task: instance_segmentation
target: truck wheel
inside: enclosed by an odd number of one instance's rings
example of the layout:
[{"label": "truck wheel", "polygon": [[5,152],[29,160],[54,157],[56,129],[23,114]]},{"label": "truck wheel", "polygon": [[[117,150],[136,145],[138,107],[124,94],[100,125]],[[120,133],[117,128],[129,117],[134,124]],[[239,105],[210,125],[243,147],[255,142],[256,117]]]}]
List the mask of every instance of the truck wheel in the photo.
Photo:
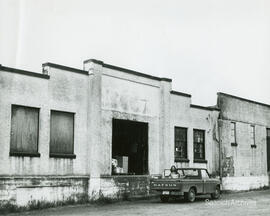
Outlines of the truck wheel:
[{"label": "truck wheel", "polygon": [[160,198],[161,202],[165,203],[166,201],[166,204],[169,200],[169,196],[165,195],[161,195]]},{"label": "truck wheel", "polygon": [[220,188],[221,187],[217,186],[214,193],[211,193],[211,198],[214,199],[219,199],[220,197]]},{"label": "truck wheel", "polygon": [[186,201],[190,202],[194,202],[196,197],[196,194],[194,188],[192,188],[188,191],[190,192],[185,193],[184,196]]}]

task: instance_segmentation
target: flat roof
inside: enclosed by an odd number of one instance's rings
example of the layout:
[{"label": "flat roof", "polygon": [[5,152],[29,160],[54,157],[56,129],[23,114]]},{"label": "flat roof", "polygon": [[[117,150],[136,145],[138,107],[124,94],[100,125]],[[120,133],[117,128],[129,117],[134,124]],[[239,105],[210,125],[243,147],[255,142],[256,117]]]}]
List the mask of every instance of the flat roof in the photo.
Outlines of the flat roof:
[{"label": "flat roof", "polygon": [[50,76],[45,74],[33,72],[25,70],[18,69],[9,67],[7,67],[0,65],[0,70],[8,72],[15,73],[19,74],[24,75],[35,77],[46,79],[49,79],[50,77]]},{"label": "flat roof", "polygon": [[214,111],[215,110],[216,111],[220,111],[220,109],[215,107],[208,107],[192,104],[190,104],[190,107],[193,108],[201,109],[205,110]]},{"label": "flat roof", "polygon": [[117,66],[113,65],[107,64],[102,61],[94,59],[89,59],[84,61],[84,64],[90,62],[91,62],[102,65],[103,67],[111,69],[116,70],[130,74],[147,78],[155,80],[162,81],[172,82],[172,79],[169,78],[165,78],[154,76],[147,74],[132,70]]},{"label": "flat roof", "polygon": [[177,91],[172,90],[172,91],[169,92],[172,94],[186,97],[193,97],[189,94]]},{"label": "flat roof", "polygon": [[47,66],[59,69],[68,71],[82,74],[87,75],[89,75],[88,71],[83,70],[79,69],[66,66],[53,63],[49,62],[45,62],[47,63],[43,63],[42,66],[43,67]]},{"label": "flat roof", "polygon": [[218,92],[217,94],[218,96],[221,95],[228,97],[229,97],[240,100],[247,102],[252,103],[259,105],[265,106],[269,108],[270,108],[270,104],[267,104],[263,103],[248,99],[236,96],[221,92]]}]

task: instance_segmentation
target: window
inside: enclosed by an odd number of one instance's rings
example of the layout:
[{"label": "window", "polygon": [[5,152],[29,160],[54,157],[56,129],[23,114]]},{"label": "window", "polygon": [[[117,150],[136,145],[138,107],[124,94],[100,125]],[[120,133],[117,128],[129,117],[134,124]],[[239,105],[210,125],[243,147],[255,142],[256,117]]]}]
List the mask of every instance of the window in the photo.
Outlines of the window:
[{"label": "window", "polygon": [[200,178],[199,173],[197,169],[183,169],[183,177],[181,178],[190,179],[198,179]]},{"label": "window", "polygon": [[50,157],[71,158],[75,158],[74,151],[74,114],[72,113],[56,111],[51,111],[51,115],[50,140]]},{"label": "window", "polygon": [[209,176],[207,171],[203,169],[201,171],[201,175],[202,179],[209,179]]},{"label": "window", "polygon": [[175,161],[182,161],[186,159],[187,159],[187,128],[175,127]]},{"label": "window", "polygon": [[231,137],[230,135],[231,141],[231,145],[233,146],[237,146],[236,139],[236,123],[235,122],[231,122],[231,129],[230,127],[231,133]]},{"label": "window", "polygon": [[268,128],[266,129],[266,133],[267,139],[266,137],[267,142],[266,140],[267,144],[266,142],[267,150],[267,170],[269,173],[270,169],[270,128]]},{"label": "window", "polygon": [[255,127],[256,126],[252,125],[250,127],[250,133],[251,147],[256,147],[255,138]]},{"label": "window", "polygon": [[22,106],[12,105],[11,129],[10,152],[10,156],[41,156],[38,152],[38,144],[39,124],[39,108],[33,108]]},{"label": "window", "polygon": [[194,158],[195,162],[199,162],[200,160],[204,160],[205,158],[205,131],[203,130],[198,130],[194,129],[193,135],[194,143]]}]

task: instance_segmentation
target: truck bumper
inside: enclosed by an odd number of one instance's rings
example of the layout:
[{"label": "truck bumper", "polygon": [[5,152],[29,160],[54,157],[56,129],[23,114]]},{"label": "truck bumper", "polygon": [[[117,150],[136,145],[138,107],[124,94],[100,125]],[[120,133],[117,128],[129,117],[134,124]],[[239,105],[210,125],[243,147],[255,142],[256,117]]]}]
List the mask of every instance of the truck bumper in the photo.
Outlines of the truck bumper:
[{"label": "truck bumper", "polygon": [[160,195],[176,196],[183,196],[184,194],[184,192],[176,191],[172,191],[162,190],[158,190],[160,191],[156,191],[153,193]]}]

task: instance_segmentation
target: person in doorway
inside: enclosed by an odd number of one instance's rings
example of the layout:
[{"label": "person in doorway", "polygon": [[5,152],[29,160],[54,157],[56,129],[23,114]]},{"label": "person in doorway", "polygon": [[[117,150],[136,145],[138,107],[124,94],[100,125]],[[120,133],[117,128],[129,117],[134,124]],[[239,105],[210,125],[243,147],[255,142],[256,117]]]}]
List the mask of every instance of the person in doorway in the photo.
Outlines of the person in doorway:
[{"label": "person in doorway", "polygon": [[173,178],[179,178],[180,176],[175,165],[173,165],[172,167],[171,165],[170,173],[171,171],[170,177]]}]

